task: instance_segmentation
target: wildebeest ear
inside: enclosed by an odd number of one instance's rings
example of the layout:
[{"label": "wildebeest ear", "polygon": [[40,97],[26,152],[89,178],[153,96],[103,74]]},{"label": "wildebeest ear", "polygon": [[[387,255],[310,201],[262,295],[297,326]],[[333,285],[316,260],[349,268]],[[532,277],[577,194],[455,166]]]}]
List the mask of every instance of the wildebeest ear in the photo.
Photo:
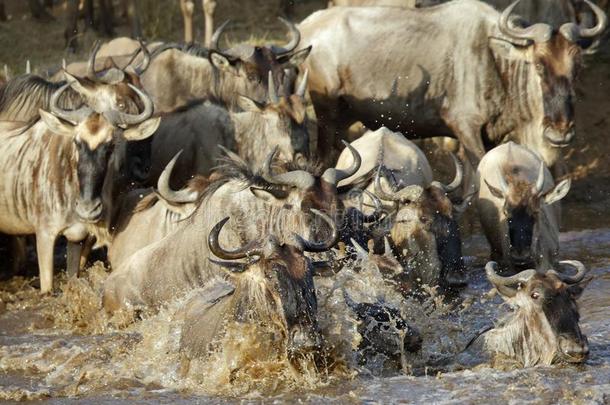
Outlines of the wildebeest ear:
[{"label": "wildebeest ear", "polygon": [[278,63],[285,67],[297,67],[301,65],[305,60],[312,50],[311,44],[309,47],[287,54],[282,56],[277,59]]},{"label": "wildebeest ear", "polygon": [[147,138],[151,136],[157,129],[161,121],[161,117],[157,117],[146,120],[135,127],[129,128],[123,131],[123,136],[129,141],[133,141],[142,140]]},{"label": "wildebeest ear", "polygon": [[545,194],[544,198],[544,202],[549,205],[554,203],[560,200],[566,196],[570,189],[571,185],[571,179],[567,178],[569,179],[565,179],[556,185],[552,190]]},{"label": "wildebeest ear", "polygon": [[567,289],[568,293],[569,292],[573,299],[578,299],[582,294],[587,285],[592,281],[593,277],[588,277],[576,284],[570,285]]},{"label": "wildebeest ear", "polygon": [[51,132],[61,135],[66,136],[73,137],[74,133],[74,127],[71,125],[62,121],[54,115],[44,110],[39,109],[39,113],[41,118]]},{"label": "wildebeest ear", "polygon": [[270,202],[284,199],[287,197],[287,193],[279,190],[263,189],[262,188],[250,187],[250,190],[256,197],[268,202]]},{"label": "wildebeest ear", "polygon": [[239,97],[238,95],[237,103],[240,108],[244,111],[251,112],[262,112],[264,109],[264,107],[255,101],[245,96],[240,95]]},{"label": "wildebeest ear", "polygon": [[500,59],[511,60],[525,61],[529,60],[528,53],[528,47],[519,46],[512,43],[506,40],[498,38],[490,38],[489,43],[490,49],[491,49],[495,59],[502,58]]},{"label": "wildebeest ear", "polygon": [[504,196],[501,190],[491,185],[486,181],[488,180],[484,180],[485,183],[493,196],[500,199],[504,199]]},{"label": "wildebeest ear", "polygon": [[211,64],[218,69],[221,70],[233,72],[236,70],[235,69],[231,62],[226,56],[221,54],[217,52],[210,51],[209,58]]}]

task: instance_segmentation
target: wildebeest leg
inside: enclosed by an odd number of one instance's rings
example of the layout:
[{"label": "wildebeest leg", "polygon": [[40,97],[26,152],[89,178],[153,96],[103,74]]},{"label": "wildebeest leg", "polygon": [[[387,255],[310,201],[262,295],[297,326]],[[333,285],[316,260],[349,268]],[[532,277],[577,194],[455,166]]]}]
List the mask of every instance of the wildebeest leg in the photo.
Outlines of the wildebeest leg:
[{"label": "wildebeest leg", "polygon": [[22,236],[10,236],[11,261],[12,259],[11,268],[12,274],[19,274],[21,268],[26,258],[26,238]]},{"label": "wildebeest leg", "polygon": [[85,0],[83,6],[85,25],[86,30],[89,27],[93,28],[95,23],[94,12],[94,1],[92,0]]},{"label": "wildebeest leg", "polygon": [[53,255],[56,236],[55,234],[38,232],[36,235],[36,240],[39,271],[40,279],[41,293],[48,293],[53,291]]},{"label": "wildebeest leg", "polygon": [[7,17],[5,8],[5,4],[4,0],[0,0],[0,21],[7,21]]},{"label": "wildebeest leg", "polygon": [[67,241],[67,256],[66,267],[67,273],[69,277],[79,277],[81,253],[83,249],[83,245],[86,241],[75,242]]},{"label": "wildebeest leg", "polygon": [[129,20],[131,31],[132,38],[142,38],[142,29],[140,19],[140,13],[139,0],[125,0],[127,7],[127,16]]},{"label": "wildebeest leg", "polygon": [[[474,168],[478,167],[479,162],[485,154],[485,150],[481,136],[481,131],[482,125],[478,123],[461,119],[457,120],[445,115],[444,119],[448,126],[453,132],[456,137],[460,142],[464,149],[467,157],[471,164]],[[464,196],[473,193],[475,189],[473,176],[466,176],[462,186],[464,191]]]},{"label": "wildebeest leg", "polygon": [[77,49],[78,21],[78,0],[67,0],[66,23],[66,28],[64,32],[65,45],[69,52],[75,53]]},{"label": "wildebeest leg", "polygon": [[312,92],[311,96],[313,105],[315,106],[315,111],[318,125],[317,126],[318,131],[317,138],[317,158],[326,165],[334,165],[336,159],[342,148],[341,141],[346,128],[350,125],[345,125],[345,114],[342,114],[343,110],[341,107],[342,101],[324,96],[318,96]]},{"label": "wildebeest leg", "polygon": [[114,36],[113,19],[111,1],[107,0],[99,0],[100,12],[100,30],[103,35],[110,37]]},{"label": "wildebeest leg", "polygon": [[40,1],[41,0],[28,0],[29,8],[33,18],[44,21],[50,21],[54,19],[45,9]]},{"label": "wildebeest leg", "polygon": [[183,19],[184,31],[184,43],[193,43],[193,22],[194,4],[192,0],[180,0],[180,6]]},{"label": "wildebeest leg", "polygon": [[205,30],[204,43],[206,47],[209,47],[214,30],[214,12],[217,4],[215,0],[202,0],[202,6],[203,4]]}]

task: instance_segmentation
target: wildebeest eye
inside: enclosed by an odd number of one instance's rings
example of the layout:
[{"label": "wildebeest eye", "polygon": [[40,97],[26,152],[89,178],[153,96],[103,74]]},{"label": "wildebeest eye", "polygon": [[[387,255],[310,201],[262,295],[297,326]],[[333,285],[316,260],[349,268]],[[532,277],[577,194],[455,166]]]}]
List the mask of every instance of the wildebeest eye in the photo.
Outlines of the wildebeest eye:
[{"label": "wildebeest eye", "polygon": [[544,72],[544,68],[543,64],[538,62],[539,63],[535,63],[535,67],[537,72],[541,74]]},{"label": "wildebeest eye", "polygon": [[537,300],[540,296],[541,295],[537,292],[532,292],[531,294],[531,298],[535,300]]},{"label": "wildebeest eye", "polygon": [[119,102],[117,106],[119,110],[124,111],[126,107],[126,104],[123,102]]}]

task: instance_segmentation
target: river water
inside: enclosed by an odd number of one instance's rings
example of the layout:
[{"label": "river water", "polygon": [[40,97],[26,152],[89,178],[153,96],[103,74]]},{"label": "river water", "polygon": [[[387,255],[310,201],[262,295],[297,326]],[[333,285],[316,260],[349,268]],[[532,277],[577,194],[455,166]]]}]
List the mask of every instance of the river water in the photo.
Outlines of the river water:
[{"label": "river water", "polygon": [[[144,314],[140,320],[133,322],[134,314],[120,313],[109,319],[100,309],[99,289],[108,274],[100,263],[92,266],[84,279],[70,280],[58,277],[62,293],[51,297],[39,297],[31,279],[15,278],[0,284],[0,401],[33,401],[43,399],[49,402],[98,404],[111,403],[187,403],[212,401],[216,403],[304,401],[314,403],[490,403],[610,403],[610,225],[601,214],[578,207],[566,207],[563,217],[571,219],[561,237],[561,258],[581,260],[589,267],[594,278],[580,299],[581,327],[589,339],[590,357],[584,365],[501,370],[490,368],[477,342],[466,353],[461,350],[479,328],[489,325],[506,311],[500,298],[491,293],[483,273],[487,247],[483,237],[477,234],[464,239],[465,251],[471,271],[471,284],[456,300],[448,301],[434,294],[425,301],[405,300],[389,289],[374,266],[363,262],[346,266],[335,279],[316,280],[319,304],[319,322],[327,340],[335,348],[328,356],[330,366],[323,371],[305,363],[298,373],[274,343],[273,332],[235,324],[208,359],[191,362],[188,373],[181,372],[178,350],[182,307],[187,297],[172,303],[156,314]],[[418,354],[407,354],[400,365],[381,356],[371,358],[363,367],[354,348],[358,345],[357,321],[344,302],[343,289],[356,301],[379,302],[399,308],[408,322],[418,328],[423,338],[423,348]]]}]

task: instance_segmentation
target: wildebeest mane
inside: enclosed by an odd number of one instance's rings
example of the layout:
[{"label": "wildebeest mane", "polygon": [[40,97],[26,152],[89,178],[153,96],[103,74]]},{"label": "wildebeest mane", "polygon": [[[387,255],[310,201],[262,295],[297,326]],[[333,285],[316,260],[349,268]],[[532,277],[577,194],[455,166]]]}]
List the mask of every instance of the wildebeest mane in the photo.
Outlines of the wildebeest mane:
[{"label": "wildebeest mane", "polygon": [[[0,118],[4,120],[27,121],[36,121],[39,119],[38,108],[48,109],[50,100],[53,93],[58,89],[65,84],[65,81],[55,83],[48,81],[41,77],[34,75],[21,75],[6,83],[0,90]],[[68,89],[60,96],[58,104],[61,108],[70,109],[78,108],[82,105],[83,101],[80,95],[71,89]]]}]

